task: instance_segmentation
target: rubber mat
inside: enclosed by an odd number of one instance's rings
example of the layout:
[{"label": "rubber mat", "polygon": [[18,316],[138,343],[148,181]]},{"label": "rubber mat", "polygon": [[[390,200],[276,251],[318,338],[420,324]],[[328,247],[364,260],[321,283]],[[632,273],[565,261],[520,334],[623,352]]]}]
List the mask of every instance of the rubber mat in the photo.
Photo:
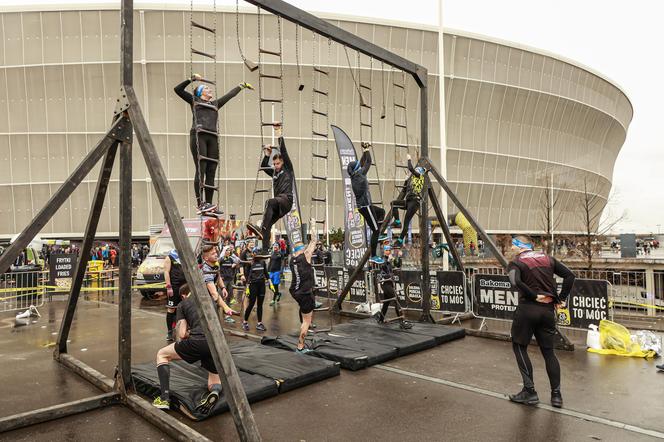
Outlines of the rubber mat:
[{"label": "rubber mat", "polygon": [[436,341],[433,337],[419,334],[407,333],[399,329],[393,329],[386,327],[379,327],[365,323],[344,323],[334,327],[333,334],[356,338],[373,343],[393,346],[397,348],[397,356],[402,356],[427,349],[436,346]]},{"label": "rubber mat", "polygon": [[[170,389],[171,407],[178,409],[190,418],[198,421],[228,411],[228,404],[223,393],[220,399],[214,406],[208,415],[196,411],[196,407],[208,392],[207,386],[208,372],[198,365],[190,364],[183,361],[174,361],[169,364],[171,365]],[[278,395],[278,384],[272,379],[259,375],[239,371],[240,380],[250,402],[254,402]],[[132,377],[138,392],[150,398],[154,398],[160,394],[160,386],[155,362],[151,362],[132,367]]]},{"label": "rubber mat", "polygon": [[317,358],[305,358],[293,352],[288,352],[251,342],[246,341],[231,345],[232,356],[238,370],[253,374],[257,374],[275,380],[281,393],[339,375],[340,371],[340,363]]},{"label": "rubber mat", "polygon": [[412,328],[407,330],[402,330],[400,327],[398,322],[393,322],[386,324],[379,324],[372,318],[365,319],[352,320],[351,323],[355,323],[379,327],[384,327],[402,332],[433,337],[438,345],[454,340],[465,337],[465,328],[457,327],[421,322],[409,322],[412,324]]}]

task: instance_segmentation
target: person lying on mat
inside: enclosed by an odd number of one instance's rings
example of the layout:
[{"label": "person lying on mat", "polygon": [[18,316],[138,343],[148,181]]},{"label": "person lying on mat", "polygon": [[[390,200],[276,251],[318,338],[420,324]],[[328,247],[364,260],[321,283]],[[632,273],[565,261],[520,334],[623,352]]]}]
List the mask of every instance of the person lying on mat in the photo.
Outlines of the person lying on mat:
[{"label": "person lying on mat", "polygon": [[[157,369],[160,385],[160,395],[154,399],[153,404],[156,408],[165,409],[170,409],[170,362],[174,360],[183,360],[190,364],[200,361],[202,367],[208,371],[208,394],[202,398],[195,410],[204,414],[208,414],[219,399],[222,389],[221,382],[205,335],[200,322],[194,299],[189,296],[189,288],[186,283],[180,290],[180,294],[183,300],[178,306],[176,322],[176,334],[178,341],[160,349],[157,354]],[[224,303],[218,294],[213,300],[218,303]]]}]

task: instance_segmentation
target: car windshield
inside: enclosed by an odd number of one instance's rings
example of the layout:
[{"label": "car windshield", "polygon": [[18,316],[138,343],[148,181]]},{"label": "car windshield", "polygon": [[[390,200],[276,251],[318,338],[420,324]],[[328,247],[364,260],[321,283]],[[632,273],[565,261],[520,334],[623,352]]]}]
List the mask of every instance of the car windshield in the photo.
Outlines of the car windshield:
[{"label": "car windshield", "polygon": [[[172,237],[159,237],[153,245],[151,246],[149,256],[166,256],[171,250],[175,248]],[[192,249],[196,249],[199,240],[199,236],[188,236]]]}]

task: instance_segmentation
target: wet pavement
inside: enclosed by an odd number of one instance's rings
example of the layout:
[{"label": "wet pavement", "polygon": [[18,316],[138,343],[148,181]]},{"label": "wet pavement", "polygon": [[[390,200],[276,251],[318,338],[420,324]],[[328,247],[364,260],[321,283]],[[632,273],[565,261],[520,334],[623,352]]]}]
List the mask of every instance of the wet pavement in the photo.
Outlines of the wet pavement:
[{"label": "wet pavement", "polygon": [[[514,362],[510,343],[469,336],[463,339],[358,372],[342,371],[342,375],[251,405],[264,440],[499,440],[650,440],[661,434],[647,434],[648,430],[664,433],[663,375],[654,370],[655,361],[590,354],[579,346],[575,352],[559,352],[566,409],[579,415],[563,414],[548,407],[548,383],[538,347],[530,347],[537,387],[543,407],[526,407],[512,404],[501,395],[520,390],[520,379]],[[52,360],[52,351],[65,303],[55,299],[40,309],[43,317],[28,326],[12,329],[13,313],[0,313],[0,356],[2,360],[3,399],[0,403],[0,417],[11,414],[96,395],[99,391]],[[116,406],[0,435],[0,440],[170,440],[167,436],[125,408]],[[69,352],[102,373],[112,377],[116,363],[117,335],[117,311],[114,294],[107,293],[81,302],[71,331]],[[132,333],[134,363],[152,360],[157,350],[165,344],[165,320],[163,301],[145,301],[137,293],[134,298]],[[265,323],[270,335],[293,331],[298,327],[297,307],[286,293],[279,307],[265,306]],[[203,422],[192,422],[176,412],[171,414],[214,440],[237,440],[230,414],[214,417]],[[315,321],[322,327],[327,327],[327,313],[318,313]],[[252,334],[256,334],[254,312],[250,321]],[[634,425],[636,432],[624,428]],[[239,321],[232,328],[240,330]]]}]

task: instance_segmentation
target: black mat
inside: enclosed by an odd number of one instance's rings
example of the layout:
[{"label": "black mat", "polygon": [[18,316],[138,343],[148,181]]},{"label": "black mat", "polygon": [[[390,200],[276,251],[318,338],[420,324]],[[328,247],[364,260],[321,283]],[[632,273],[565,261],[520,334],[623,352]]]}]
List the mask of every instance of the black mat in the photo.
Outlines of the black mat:
[{"label": "black mat", "polygon": [[[308,354],[340,363],[342,368],[353,370],[357,370],[393,359],[397,356],[397,348],[391,345],[380,344],[353,337],[342,336],[334,333],[317,333],[313,336],[306,339],[306,347],[313,350]],[[298,339],[297,335],[283,335],[275,337],[263,337],[262,344],[294,352],[297,346]]]},{"label": "black mat", "polygon": [[351,337],[378,344],[393,346],[397,348],[397,357],[428,349],[436,346],[436,341],[433,337],[419,334],[407,333],[399,329],[394,329],[387,327],[380,327],[363,323],[345,323],[335,326],[332,333],[336,335]]},{"label": "black mat", "polygon": [[317,358],[306,358],[293,352],[287,352],[279,349],[257,344],[252,342],[245,341],[231,345],[232,356],[238,370],[249,373],[261,375],[275,380],[279,387],[279,392],[283,393],[291,390],[335,376],[340,374],[340,363]]},{"label": "black mat", "polygon": [[[220,401],[215,404],[210,413],[206,415],[195,411],[196,406],[200,403],[201,398],[207,393],[207,384],[208,372],[204,369],[197,365],[189,364],[183,361],[174,361],[170,363],[171,368],[170,387],[171,404],[193,420],[201,420],[228,411],[228,405],[223,391]],[[262,376],[239,371],[239,376],[244,389],[250,402],[254,402],[278,395],[278,384],[272,379]],[[151,362],[132,367],[132,375],[137,391],[147,397],[154,398],[160,394],[159,381],[155,363]]]},{"label": "black mat", "polygon": [[460,327],[455,327],[422,322],[411,322],[413,328],[406,330],[402,330],[400,327],[398,322],[394,322],[386,324],[379,324],[372,318],[353,320],[350,323],[355,323],[380,327],[385,327],[406,333],[415,334],[433,337],[438,345],[465,337],[465,329]]}]

